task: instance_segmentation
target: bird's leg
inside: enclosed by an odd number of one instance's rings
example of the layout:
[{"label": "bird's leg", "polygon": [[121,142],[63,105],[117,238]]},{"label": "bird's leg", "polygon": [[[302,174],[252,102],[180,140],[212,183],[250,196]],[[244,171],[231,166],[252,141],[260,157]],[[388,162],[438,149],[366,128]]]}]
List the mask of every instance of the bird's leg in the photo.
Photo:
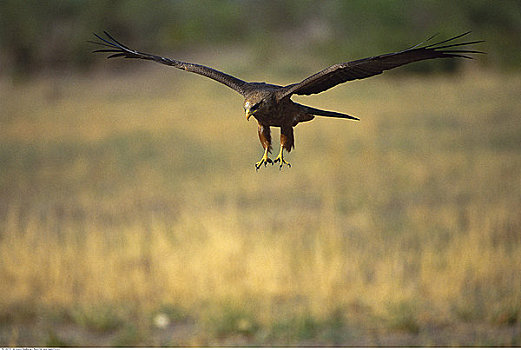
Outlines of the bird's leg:
[{"label": "bird's leg", "polygon": [[273,164],[273,162],[268,156],[269,150],[270,149],[266,148],[263,156],[260,161],[255,163],[256,170],[258,170],[264,163],[265,167],[268,163]]},{"label": "bird's leg", "polygon": [[273,162],[275,163],[280,162],[280,164],[279,168],[282,169],[283,165],[285,164],[289,167],[291,167],[291,164],[286,161],[283,156],[283,153],[284,147],[281,145],[279,154]]},{"label": "bird's leg", "polygon": [[255,164],[255,165],[257,171],[264,163],[265,167],[268,163],[273,164],[273,162],[268,156],[268,155],[271,151],[271,134],[270,127],[268,126],[264,126],[259,123],[258,126],[258,133],[260,141],[265,151],[264,152],[263,156],[260,161]]},{"label": "bird's leg", "polygon": [[291,168],[291,164],[284,159],[283,152],[285,148],[289,153],[294,146],[294,142],[293,129],[292,127],[286,127],[282,126],[281,128],[280,145],[281,143],[280,151],[278,155],[274,161],[274,163],[280,162],[280,166],[279,169],[283,169],[282,168],[284,164]]}]

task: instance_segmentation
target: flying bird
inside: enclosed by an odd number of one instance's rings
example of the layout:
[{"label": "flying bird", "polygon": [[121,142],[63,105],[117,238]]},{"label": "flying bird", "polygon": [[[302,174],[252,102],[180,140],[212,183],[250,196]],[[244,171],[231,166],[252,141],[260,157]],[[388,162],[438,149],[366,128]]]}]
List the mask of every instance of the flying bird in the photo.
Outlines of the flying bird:
[{"label": "flying bird", "polygon": [[[291,166],[284,157],[284,150],[290,152],[294,146],[294,133],[293,128],[299,123],[313,120],[315,116],[330,117],[358,120],[356,117],[341,113],[323,110],[296,103],[291,100],[292,95],[308,95],[320,93],[344,82],[367,78],[397,67],[414,62],[431,59],[442,58],[472,58],[469,54],[480,54],[484,52],[474,50],[462,49],[462,46],[484,42],[480,40],[455,43],[454,41],[469,34],[468,32],[431,44],[427,44],[434,36],[419,44],[405,50],[333,65],[296,83],[284,86],[270,84],[263,82],[247,82],[212,68],[198,64],[184,62],[156,55],[140,52],[130,48],[114,39],[109,33],[105,32],[106,39],[94,33],[99,40],[91,42],[105,47],[92,52],[110,53],[107,58],[120,57],[153,61],[207,77],[225,85],[239,93],[244,97],[244,108],[247,121],[253,116],[257,120],[258,126],[258,135],[264,151],[262,158],[254,164],[257,170],[263,165],[280,163],[280,169],[284,165]],[[273,160],[268,156],[271,152],[271,127],[280,127],[280,150],[278,156]]]}]

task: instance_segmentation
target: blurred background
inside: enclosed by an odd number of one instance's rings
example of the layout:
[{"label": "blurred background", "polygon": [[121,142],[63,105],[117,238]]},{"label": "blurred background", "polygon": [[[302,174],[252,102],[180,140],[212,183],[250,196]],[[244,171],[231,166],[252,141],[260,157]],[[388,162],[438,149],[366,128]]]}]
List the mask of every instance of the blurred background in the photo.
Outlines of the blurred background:
[{"label": "blurred background", "polygon": [[[485,0],[445,1],[422,1],[402,0],[395,2],[376,1],[370,4],[364,1],[326,1],[318,3],[311,1],[205,1],[161,1],[154,3],[130,0],[104,1],[53,1],[44,3],[30,0],[24,2],[5,0],[0,4],[1,16],[0,28],[2,75],[35,73],[43,71],[88,70],[106,63],[93,55],[86,55],[86,41],[92,39],[92,33],[106,30],[125,41],[145,50],[155,50],[161,52],[173,52],[229,46],[246,48],[253,51],[258,64],[299,55],[318,56],[325,61],[338,62],[345,60],[346,56],[361,57],[403,49],[437,33],[442,37],[459,34],[472,29],[476,38],[486,38],[489,55],[480,58],[480,64],[506,69],[519,69],[521,60],[520,1],[504,1],[494,6]],[[415,65],[404,69],[420,69]]]},{"label": "blurred background", "polygon": [[[18,1],[2,0],[0,6],[0,341],[1,345],[90,346],[288,345],[429,346],[521,346],[521,123],[521,1],[513,1],[266,1]],[[89,41],[105,30],[130,48],[214,67],[248,81],[266,81],[283,85],[298,81],[332,64],[405,49],[437,33],[439,41],[472,30],[465,40],[486,40],[474,48],[488,52],[471,60],[441,60],[411,64],[376,77],[339,86],[320,95],[293,98],[300,103],[357,116],[361,122],[319,118],[295,128],[296,149],[287,156],[292,168],[253,168],[262,153],[254,122],[245,122],[240,95],[208,79],[144,61],[106,60]]]}]

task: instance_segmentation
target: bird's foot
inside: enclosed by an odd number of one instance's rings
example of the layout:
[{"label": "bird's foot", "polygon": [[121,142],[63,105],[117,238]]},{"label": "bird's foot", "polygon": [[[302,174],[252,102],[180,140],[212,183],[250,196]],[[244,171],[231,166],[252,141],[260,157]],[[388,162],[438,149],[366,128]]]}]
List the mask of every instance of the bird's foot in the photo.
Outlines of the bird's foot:
[{"label": "bird's foot", "polygon": [[283,154],[279,154],[275,160],[273,162],[275,163],[280,162],[279,170],[280,168],[281,170],[284,164],[288,166],[289,167],[291,167],[291,164],[284,159],[282,155]]},{"label": "bird's foot", "polygon": [[264,163],[264,166],[267,166],[268,163],[273,165],[273,161],[269,158],[267,154],[265,154],[261,159],[259,162],[255,163],[255,167],[257,171]]}]

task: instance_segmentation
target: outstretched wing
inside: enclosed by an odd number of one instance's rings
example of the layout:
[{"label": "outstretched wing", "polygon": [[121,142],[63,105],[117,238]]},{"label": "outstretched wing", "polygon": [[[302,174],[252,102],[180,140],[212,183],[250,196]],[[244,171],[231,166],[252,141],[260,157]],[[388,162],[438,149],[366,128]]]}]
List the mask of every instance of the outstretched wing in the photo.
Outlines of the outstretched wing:
[{"label": "outstretched wing", "polygon": [[422,43],[403,51],[381,55],[334,65],[327,68],[309,77],[298,83],[285,86],[278,98],[282,98],[293,94],[304,95],[316,94],[326,90],[344,82],[365,78],[380,74],[384,71],[391,69],[410,63],[423,60],[438,58],[447,58],[456,57],[473,58],[465,54],[484,53],[479,51],[460,49],[456,47],[479,43],[484,41],[474,41],[442,45],[471,33],[467,32],[451,38],[432,44],[419,47]]},{"label": "outstretched wing", "polygon": [[149,60],[153,61],[180,69],[198,74],[208,77],[229,87],[243,95],[248,87],[249,83],[227,74],[206,66],[192,63],[181,62],[176,60],[155,55],[141,52],[131,49],[117,41],[108,33],[105,30],[104,32],[108,39],[103,38],[95,33],[93,34],[102,42],[89,41],[92,43],[107,47],[107,48],[95,50],[93,52],[111,53],[111,55],[106,58],[122,57],[127,58],[133,58]]}]

